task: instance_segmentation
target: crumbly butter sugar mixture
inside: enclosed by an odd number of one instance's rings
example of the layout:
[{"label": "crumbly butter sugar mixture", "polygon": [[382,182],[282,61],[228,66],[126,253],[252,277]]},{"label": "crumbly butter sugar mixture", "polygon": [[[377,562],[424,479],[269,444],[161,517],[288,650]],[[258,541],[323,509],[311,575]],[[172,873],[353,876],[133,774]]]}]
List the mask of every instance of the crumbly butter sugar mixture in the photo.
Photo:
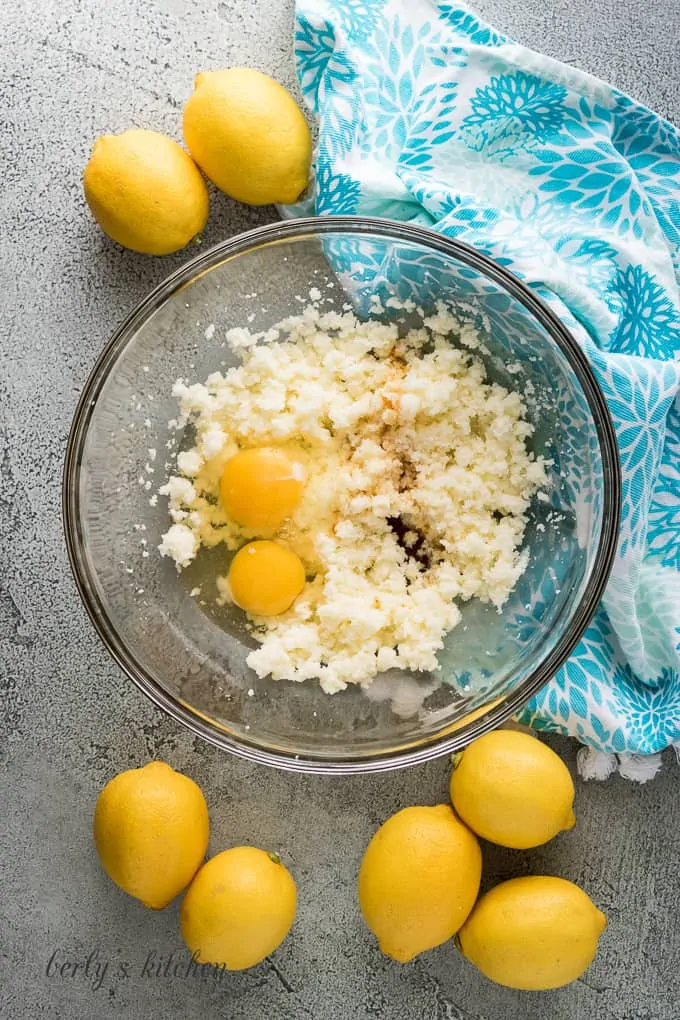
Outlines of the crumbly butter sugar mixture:
[{"label": "crumbly butter sugar mixture", "polygon": [[[521,550],[530,499],[545,482],[545,466],[526,446],[532,431],[521,396],[487,380],[483,363],[473,352],[481,342],[476,330],[443,307],[420,327],[400,336],[398,325],[358,320],[353,313],[322,312],[312,305],[263,336],[232,328],[225,337],[241,363],[198,384],[178,380],[173,389],[181,407],[181,424],[193,424],[195,445],[177,455],[176,472],[160,491],[168,497],[171,523],[159,549],[183,569],[206,547],[225,546],[225,572],[217,580],[217,597],[236,602],[247,611],[260,646],[247,657],[257,675],[297,681],[316,679],[331,694],[351,684],[369,684],[378,673],[392,669],[434,671],[445,636],[460,622],[460,602],[474,597],[501,608],[526,566],[527,554]],[[246,548],[238,559],[238,598],[227,574],[231,554]]]}]

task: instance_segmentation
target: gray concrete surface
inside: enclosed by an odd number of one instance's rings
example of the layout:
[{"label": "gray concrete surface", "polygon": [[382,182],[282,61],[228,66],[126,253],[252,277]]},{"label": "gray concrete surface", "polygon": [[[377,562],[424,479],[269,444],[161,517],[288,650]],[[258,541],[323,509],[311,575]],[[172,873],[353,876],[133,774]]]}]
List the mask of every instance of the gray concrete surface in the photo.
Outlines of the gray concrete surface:
[{"label": "gray concrete surface", "polygon": [[[670,762],[656,781],[643,789],[617,779],[602,785],[578,785],[579,826],[543,850],[521,856],[486,847],[487,882],[529,871],[557,872],[582,883],[611,919],[597,961],[583,980],[561,992],[530,995],[490,986],[446,946],[403,969],[381,957],[361,923],[353,896],[359,855],[377,824],[399,806],[445,797],[447,763],[379,778],[328,781],[284,776],[224,757],[164,720],[108,660],[79,604],[66,562],[59,511],[60,472],[69,423],[78,394],[98,351],[129,308],[184,258],[143,259],[117,249],[98,233],[84,209],[79,178],[95,135],[137,125],[178,133],[180,108],[196,70],[235,63],[252,63],[292,85],[291,32],[293,0],[17,0],[0,8],[0,296],[2,300],[0,362],[0,621],[2,700],[0,871],[0,1016],[5,1020],[127,1018],[262,1020],[408,1020],[678,1020],[680,1016],[679,940],[680,774]],[[212,850],[246,840],[279,849],[300,884],[300,909],[293,935],[270,963],[217,983],[186,972],[174,905],[163,913],[150,913],[116,889],[99,870],[91,842],[91,816],[97,792],[113,773],[157,756],[194,776],[206,789],[213,820]],[[481,0],[483,13],[517,38],[609,78],[678,122],[677,49],[680,27],[679,0],[643,5],[634,0]],[[273,217],[273,210],[250,211],[217,197],[206,238],[207,244]],[[573,769],[575,747],[556,741]]]}]

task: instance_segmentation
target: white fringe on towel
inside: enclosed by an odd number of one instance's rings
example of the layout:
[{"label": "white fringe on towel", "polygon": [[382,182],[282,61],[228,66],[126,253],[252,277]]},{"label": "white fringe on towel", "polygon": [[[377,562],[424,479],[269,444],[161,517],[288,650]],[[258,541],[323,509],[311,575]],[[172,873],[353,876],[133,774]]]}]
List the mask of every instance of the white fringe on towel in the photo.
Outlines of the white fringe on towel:
[{"label": "white fringe on towel", "polygon": [[[654,778],[661,767],[662,761],[661,754],[645,756],[639,755],[616,754],[601,752],[589,747],[582,747],[577,754],[577,765],[580,776],[585,780],[592,780],[601,781],[605,780],[616,771],[624,778],[643,784]],[[674,745],[675,752],[680,763],[680,745]]]}]

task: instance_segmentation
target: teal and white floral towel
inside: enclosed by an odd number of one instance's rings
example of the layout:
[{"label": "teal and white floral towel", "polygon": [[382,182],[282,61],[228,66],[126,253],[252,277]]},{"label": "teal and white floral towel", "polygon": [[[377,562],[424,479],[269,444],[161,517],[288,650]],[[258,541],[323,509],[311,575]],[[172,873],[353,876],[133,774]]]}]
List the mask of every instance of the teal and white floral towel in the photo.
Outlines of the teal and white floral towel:
[{"label": "teal and white floral towel", "polygon": [[639,759],[680,741],[680,131],[603,82],[507,40],[460,3],[445,0],[297,0],[296,55],[303,95],[320,121],[314,204],[317,214],[369,214],[420,223],[472,244],[528,282],[572,330],[589,356],[606,395],[617,431],[624,476],[622,532],[612,579],[595,619],[569,662],[529,706],[523,719],[536,728],[572,733],[586,745],[580,762],[585,773],[602,775],[615,767],[640,779],[654,772],[658,759]]}]

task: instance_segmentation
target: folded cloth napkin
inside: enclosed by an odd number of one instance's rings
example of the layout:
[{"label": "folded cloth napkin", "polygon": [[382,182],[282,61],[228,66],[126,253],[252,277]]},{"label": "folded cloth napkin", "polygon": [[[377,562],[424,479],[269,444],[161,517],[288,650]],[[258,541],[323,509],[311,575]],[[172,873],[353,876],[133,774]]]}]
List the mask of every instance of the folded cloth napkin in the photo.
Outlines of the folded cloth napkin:
[{"label": "folded cloth napkin", "polygon": [[[597,614],[571,659],[527,708],[522,719],[536,728],[572,734],[607,758],[583,750],[585,771],[603,774],[623,755],[625,772],[636,775],[635,759],[680,743],[680,131],[603,81],[511,42],[484,23],[467,6],[447,0],[297,0],[296,53],[301,91],[320,123],[313,197],[290,212],[375,215],[423,224],[473,245],[526,281],[567,325],[588,355],[608,402],[617,433],[623,472],[622,526],[614,572]],[[642,776],[654,771],[657,761],[642,762]]]}]

